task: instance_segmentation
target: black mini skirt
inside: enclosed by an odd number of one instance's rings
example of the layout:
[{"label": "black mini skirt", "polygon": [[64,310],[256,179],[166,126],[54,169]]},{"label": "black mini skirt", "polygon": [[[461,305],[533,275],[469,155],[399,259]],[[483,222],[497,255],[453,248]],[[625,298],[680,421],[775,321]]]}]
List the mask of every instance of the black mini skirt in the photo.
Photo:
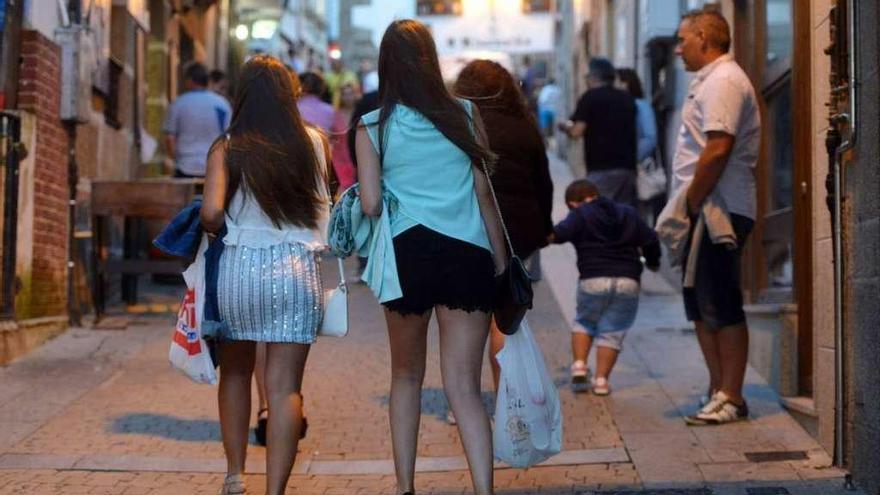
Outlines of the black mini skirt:
[{"label": "black mini skirt", "polygon": [[393,240],[397,269],[403,297],[383,303],[387,309],[403,315],[423,314],[439,305],[457,310],[491,312],[494,306],[494,261],[489,250],[439,233],[418,224],[397,236]]}]

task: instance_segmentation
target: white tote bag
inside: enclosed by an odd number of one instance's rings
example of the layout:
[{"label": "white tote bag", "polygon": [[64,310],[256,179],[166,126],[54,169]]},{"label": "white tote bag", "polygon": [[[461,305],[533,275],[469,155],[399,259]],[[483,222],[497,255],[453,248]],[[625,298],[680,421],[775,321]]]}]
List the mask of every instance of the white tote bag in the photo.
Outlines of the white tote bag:
[{"label": "white tote bag", "polygon": [[560,452],[562,447],[562,421],[560,401],[557,389],[548,373],[540,350],[529,327],[527,319],[523,319],[519,331],[505,338],[504,348],[496,355],[501,368],[501,373],[496,401],[495,428],[493,433],[494,457],[516,468],[526,468],[539,463]]},{"label": "white tote bag", "polygon": [[342,337],[346,336],[348,332],[348,289],[344,274],[344,268],[342,259],[337,257],[339,276],[340,281],[337,287],[324,293],[324,312],[321,326],[318,332],[318,336]]},{"label": "white tote bag", "polygon": [[208,241],[206,235],[203,237],[194,262],[187,267],[183,274],[187,288],[178,316],[169,352],[169,360],[173,367],[198,383],[217,384],[217,374],[210,356],[210,352],[201,332],[202,328],[202,318],[205,299],[205,268],[204,253],[207,248]]}]

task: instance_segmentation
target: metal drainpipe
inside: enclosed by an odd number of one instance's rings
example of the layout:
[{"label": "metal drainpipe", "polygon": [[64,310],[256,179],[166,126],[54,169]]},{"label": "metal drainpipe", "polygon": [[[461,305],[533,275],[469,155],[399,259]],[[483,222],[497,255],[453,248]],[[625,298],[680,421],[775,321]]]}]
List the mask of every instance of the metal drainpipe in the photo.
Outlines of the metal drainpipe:
[{"label": "metal drainpipe", "polygon": [[845,463],[845,378],[844,339],[844,303],[843,296],[844,284],[842,216],[843,172],[842,162],[844,153],[854,148],[857,137],[857,100],[858,96],[857,75],[857,49],[856,40],[857,18],[855,10],[858,0],[847,0],[847,13],[848,89],[849,113],[836,116],[835,120],[849,123],[850,131],[846,140],[837,147],[833,166],[833,188],[834,192],[833,215],[834,290],[835,334],[835,439],[834,460],[836,466],[843,467]]}]

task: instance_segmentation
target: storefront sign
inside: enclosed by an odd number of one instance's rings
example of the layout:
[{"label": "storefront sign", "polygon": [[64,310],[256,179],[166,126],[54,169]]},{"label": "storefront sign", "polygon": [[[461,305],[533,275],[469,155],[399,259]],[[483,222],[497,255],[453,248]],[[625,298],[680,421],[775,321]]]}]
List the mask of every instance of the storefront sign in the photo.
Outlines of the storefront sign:
[{"label": "storefront sign", "polygon": [[470,16],[466,13],[464,17],[448,17],[437,19],[425,17],[420,18],[429,23],[437,45],[439,55],[455,55],[466,51],[481,50],[502,52],[512,54],[548,53],[554,50],[554,22],[551,15],[532,14],[520,15],[506,15],[493,18]]}]

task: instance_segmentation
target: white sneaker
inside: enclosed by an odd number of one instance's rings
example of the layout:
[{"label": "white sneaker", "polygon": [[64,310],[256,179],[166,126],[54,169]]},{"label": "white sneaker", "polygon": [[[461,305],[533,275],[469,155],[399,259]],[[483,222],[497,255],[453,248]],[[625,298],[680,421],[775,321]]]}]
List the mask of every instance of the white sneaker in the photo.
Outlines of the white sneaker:
[{"label": "white sneaker", "polygon": [[690,425],[696,426],[711,425],[716,425],[734,422],[747,419],[749,414],[747,405],[744,401],[741,405],[734,404],[725,393],[719,391],[713,396],[711,401],[698,411],[695,415],[685,417],[685,422]]},{"label": "white sneaker", "polygon": [[705,406],[710,402],[717,391],[714,391],[710,389],[705,394],[701,396],[699,400],[699,404],[700,408],[704,407]]}]

